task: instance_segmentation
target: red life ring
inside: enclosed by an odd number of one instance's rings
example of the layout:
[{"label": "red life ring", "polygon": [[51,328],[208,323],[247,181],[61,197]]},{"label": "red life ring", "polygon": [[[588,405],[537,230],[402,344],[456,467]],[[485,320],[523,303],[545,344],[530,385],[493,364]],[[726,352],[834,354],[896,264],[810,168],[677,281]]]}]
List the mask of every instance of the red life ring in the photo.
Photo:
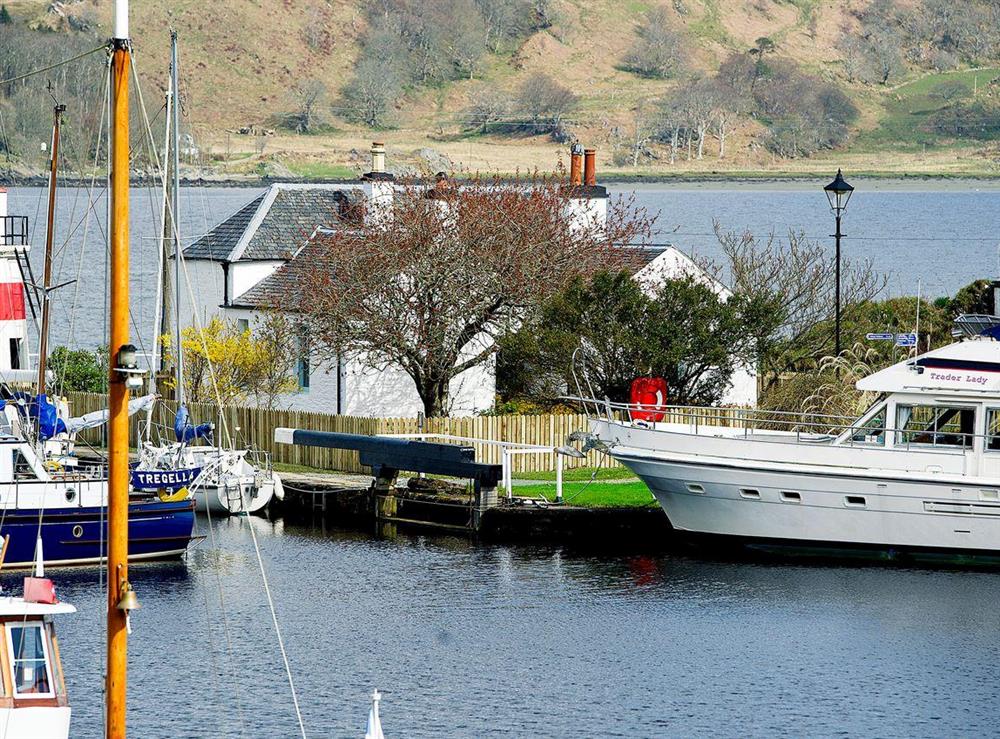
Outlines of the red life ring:
[{"label": "red life ring", "polygon": [[640,377],[633,380],[630,387],[630,416],[633,421],[657,422],[663,420],[665,416],[668,386],[666,380],[661,377]]}]

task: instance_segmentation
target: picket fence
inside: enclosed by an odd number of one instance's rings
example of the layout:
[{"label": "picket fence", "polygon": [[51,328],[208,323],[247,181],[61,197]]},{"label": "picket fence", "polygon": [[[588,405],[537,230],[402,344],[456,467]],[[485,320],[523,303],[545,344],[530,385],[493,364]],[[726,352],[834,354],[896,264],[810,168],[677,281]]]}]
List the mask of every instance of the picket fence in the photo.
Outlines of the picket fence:
[{"label": "picket fence", "polygon": [[[587,429],[587,417],[582,414],[508,415],[426,419],[422,430],[416,418],[379,418],[336,415],[303,411],[237,407],[226,408],[220,418],[217,408],[212,404],[190,403],[188,407],[193,421],[201,423],[212,421],[220,428],[224,425],[240,445],[270,452],[274,462],[348,472],[368,472],[367,468],[361,466],[356,452],[276,444],[273,438],[275,428],[284,427],[367,435],[386,434],[440,434],[494,441],[557,446],[565,443],[571,431]],[[157,402],[152,418],[152,440],[173,439],[173,421],[177,406],[171,401]],[[555,469],[555,454],[549,453],[519,454],[512,456],[513,472],[551,471]],[[107,407],[107,397],[102,394],[69,392],[70,414],[77,416]],[[592,451],[586,459],[563,458],[565,468],[585,466],[616,467],[617,463],[604,454]],[[477,461],[501,464],[501,449],[497,446],[473,443]],[[738,425],[740,409],[719,409],[719,417],[708,422],[714,425]],[[147,421],[145,413],[132,416],[130,434],[132,440],[143,438]],[[103,446],[104,428],[88,430],[81,435],[81,443],[97,447]],[[666,420],[682,422],[689,416],[683,409],[672,412]]]}]

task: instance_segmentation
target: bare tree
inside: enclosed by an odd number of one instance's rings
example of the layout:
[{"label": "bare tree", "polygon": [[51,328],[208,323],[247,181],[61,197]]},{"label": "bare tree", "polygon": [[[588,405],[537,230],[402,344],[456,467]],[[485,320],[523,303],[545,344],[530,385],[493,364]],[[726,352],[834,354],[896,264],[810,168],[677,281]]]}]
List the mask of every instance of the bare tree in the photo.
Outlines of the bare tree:
[{"label": "bare tree", "polygon": [[402,89],[402,84],[397,67],[388,60],[374,58],[365,58],[356,67],[354,76],[343,92],[343,100],[348,118],[358,121],[372,128],[377,128],[385,125],[391,120],[392,110]]},{"label": "bare tree", "polygon": [[399,367],[412,378],[428,416],[448,413],[450,385],[463,372],[490,360],[497,350],[497,341],[529,318],[542,302],[576,277],[631,264],[635,251],[614,246],[647,238],[652,221],[629,200],[610,203],[607,225],[599,231],[580,227],[568,206],[571,193],[560,181],[538,178],[515,183],[498,176],[487,179],[474,178],[460,186],[439,180],[430,199],[425,183],[414,181],[397,189],[391,217],[366,219],[365,225],[318,237],[305,248],[309,251],[286,267],[295,288],[276,298],[301,315],[318,358],[347,357],[374,368]]},{"label": "bare tree", "polygon": [[[814,366],[823,356],[832,353],[834,340],[832,323],[835,313],[834,295],[836,262],[832,250],[821,244],[807,240],[802,233],[790,232],[785,242],[771,234],[761,239],[748,232],[726,232],[716,222],[715,231],[726,258],[730,284],[734,292],[762,304],[770,302],[772,311],[781,317],[776,332],[756,337],[761,358],[761,373],[766,381],[774,382],[782,372],[801,368],[805,362]],[[887,283],[886,276],[876,272],[870,259],[859,261],[841,260],[841,303],[846,311],[881,294]]]},{"label": "bare tree", "polygon": [[515,101],[517,110],[523,118],[520,126],[530,133],[553,133],[561,128],[565,116],[578,105],[578,97],[570,89],[564,86],[545,73],[540,72],[532,75],[525,80],[518,90]]},{"label": "bare tree", "polygon": [[298,133],[308,133],[313,131],[325,121],[328,109],[328,93],[325,83],[317,79],[308,79],[297,85],[291,90],[295,104],[295,109],[288,117],[288,124]]},{"label": "bare tree", "polygon": [[623,60],[625,68],[641,76],[651,78],[667,78],[675,76],[685,65],[687,60],[686,45],[682,35],[674,30],[675,24],[664,7],[658,7],[648,12],[638,32],[639,37],[629,50]]},{"label": "bare tree", "polygon": [[469,107],[465,110],[465,125],[470,128],[479,130],[483,134],[487,133],[490,125],[502,121],[504,117],[508,115],[511,107],[511,102],[507,96],[491,88],[482,88],[472,96]]}]

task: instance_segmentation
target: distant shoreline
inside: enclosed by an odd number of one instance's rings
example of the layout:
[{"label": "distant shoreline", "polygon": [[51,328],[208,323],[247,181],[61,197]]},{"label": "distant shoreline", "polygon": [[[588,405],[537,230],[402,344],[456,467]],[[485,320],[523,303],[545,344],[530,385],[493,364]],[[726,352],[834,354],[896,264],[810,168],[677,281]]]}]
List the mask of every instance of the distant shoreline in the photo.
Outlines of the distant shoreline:
[{"label": "distant shoreline", "polygon": [[[696,173],[686,172],[676,174],[636,175],[613,173],[602,179],[599,184],[614,187],[632,185],[648,188],[691,186],[752,186],[767,187],[791,185],[807,189],[830,179],[830,173],[735,172],[730,174],[724,172]],[[1000,175],[974,174],[944,174],[922,173],[910,175],[858,171],[847,175],[851,181],[877,182],[879,189],[920,189],[953,190],[984,188],[1000,190]],[[314,178],[201,177],[181,179],[181,187],[238,188],[263,188],[272,184],[293,183],[355,185],[359,183],[359,178]],[[48,176],[35,175],[15,178],[11,180],[0,179],[0,187],[47,187]],[[59,179],[59,187],[90,187],[90,178],[63,177]],[[145,177],[132,178],[131,184],[137,187],[150,185],[150,179]],[[95,182],[95,189],[102,189],[103,177]],[[159,185],[159,177],[154,182]]]}]

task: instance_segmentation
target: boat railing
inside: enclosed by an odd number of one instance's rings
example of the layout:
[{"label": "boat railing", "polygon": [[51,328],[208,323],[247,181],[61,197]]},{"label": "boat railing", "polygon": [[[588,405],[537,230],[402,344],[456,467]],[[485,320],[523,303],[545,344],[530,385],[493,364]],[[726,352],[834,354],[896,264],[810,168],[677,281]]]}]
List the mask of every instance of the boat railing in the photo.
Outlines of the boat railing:
[{"label": "boat railing", "polygon": [[890,449],[901,450],[938,448],[947,451],[973,450],[977,439],[983,439],[983,448],[1000,452],[1000,434],[974,434],[946,428],[894,428],[871,424],[870,418],[861,423],[856,417],[804,411],[796,412],[735,407],[663,405],[651,406],[569,396],[563,399],[581,404],[592,417],[616,423],[628,423],[641,428],[664,431],[662,424],[686,425],[693,434],[703,434],[709,429],[733,429],[740,433],[730,435],[754,440],[795,442],[804,444],[837,441],[839,446],[885,447],[887,440],[891,441]]}]

